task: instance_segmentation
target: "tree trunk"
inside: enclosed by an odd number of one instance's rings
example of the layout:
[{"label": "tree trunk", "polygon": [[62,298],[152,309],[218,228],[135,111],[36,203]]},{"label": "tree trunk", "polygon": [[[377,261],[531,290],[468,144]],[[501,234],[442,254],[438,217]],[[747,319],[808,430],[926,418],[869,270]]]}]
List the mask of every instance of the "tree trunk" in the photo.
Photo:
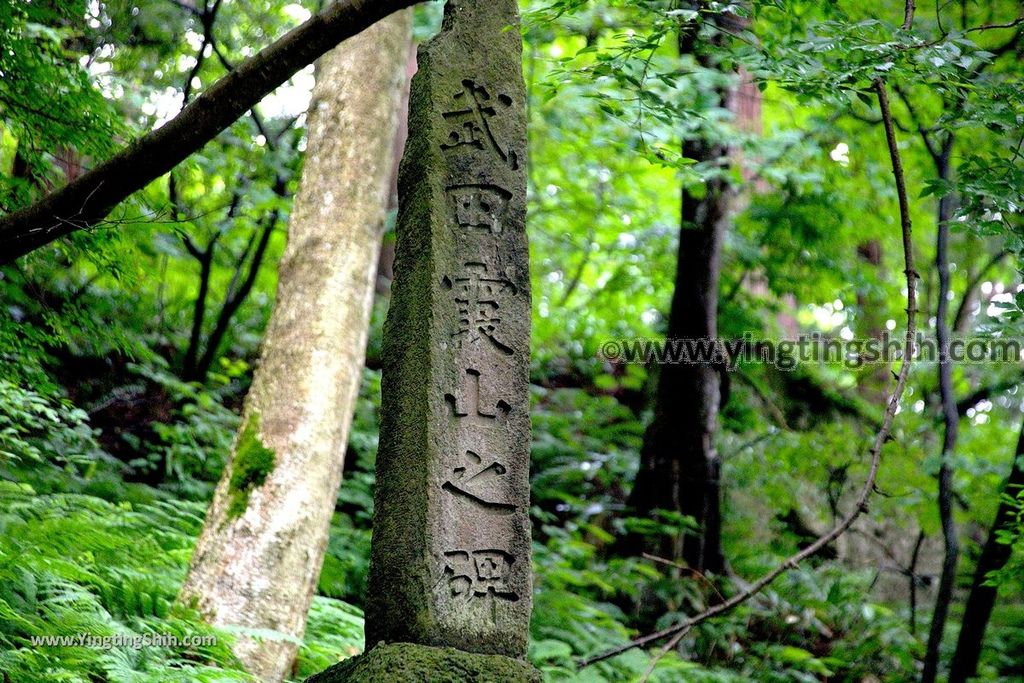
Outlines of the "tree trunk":
[{"label": "tree trunk", "polygon": [[[938,476],[938,505],[944,543],[944,557],[928,639],[921,683],[934,683],[938,673],[941,645],[950,604],[953,597],[959,554],[959,545],[953,512],[954,496],[952,458],[958,438],[959,415],[952,380],[953,361],[948,358],[950,343],[949,313],[950,273],[948,246],[950,235],[949,223],[953,214],[953,196],[948,194],[940,198],[938,209],[936,259],[939,282],[936,318],[936,334],[940,356],[938,375],[944,426],[940,468]],[[948,133],[936,162],[938,174],[941,179],[948,180],[950,176],[950,159],[953,143],[953,135]]]},{"label": "tree trunk", "polygon": [[[309,114],[307,159],[291,222],[288,244],[280,269],[278,296],[231,460],[215,493],[181,596],[183,603],[195,604],[214,625],[276,630],[290,637],[302,637],[323,560],[342,471],[347,438],[362,373],[377,260],[389,188],[411,30],[411,13],[406,10],[376,25],[323,57],[318,66],[317,81]],[[263,681],[280,682],[290,669],[298,647],[286,641],[260,641],[242,637],[234,649],[246,667]]]},{"label": "tree trunk", "polygon": [[[949,683],[963,683],[975,674],[983,643],[985,631],[995,604],[998,587],[985,584],[989,573],[1002,569],[1011,557],[1012,546],[998,542],[997,532],[1008,527],[1016,517],[1016,507],[1003,499],[999,506],[983,550],[977,564],[971,589],[965,605],[959,637],[951,664]],[[1015,497],[1024,489],[1024,426],[1015,451],[1010,475],[1003,493]]]},{"label": "tree trunk", "polygon": [[[720,405],[721,385],[720,368],[709,364],[663,364],[656,389],[654,418],[644,437],[640,468],[629,502],[636,514],[646,517],[659,508],[693,517],[702,528],[698,534],[677,534],[645,548],[668,560],[682,560],[694,570],[723,573],[725,562],[721,547],[720,462],[714,443]],[[681,225],[675,286],[669,315],[668,334],[669,339],[712,339],[716,337],[721,250],[731,195],[726,181],[718,175],[708,180],[702,197],[683,187],[681,199]],[[683,142],[683,155],[715,168],[728,158],[728,148],[697,137]],[[711,45],[700,45],[693,27],[682,27],[679,42],[680,55],[693,54],[704,68],[714,68]],[[721,91],[714,93],[720,107],[729,100],[728,93]]]}]

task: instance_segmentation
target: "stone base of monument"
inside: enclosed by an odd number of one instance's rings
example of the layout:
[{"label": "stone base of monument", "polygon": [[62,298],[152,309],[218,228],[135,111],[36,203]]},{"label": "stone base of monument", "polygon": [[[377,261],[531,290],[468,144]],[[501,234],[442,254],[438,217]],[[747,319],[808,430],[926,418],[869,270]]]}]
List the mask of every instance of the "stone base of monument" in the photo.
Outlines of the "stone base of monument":
[{"label": "stone base of monument", "polygon": [[504,656],[467,653],[453,648],[432,647],[407,643],[380,644],[368,652],[334,666],[308,679],[306,683],[541,683],[541,673],[525,662]]}]

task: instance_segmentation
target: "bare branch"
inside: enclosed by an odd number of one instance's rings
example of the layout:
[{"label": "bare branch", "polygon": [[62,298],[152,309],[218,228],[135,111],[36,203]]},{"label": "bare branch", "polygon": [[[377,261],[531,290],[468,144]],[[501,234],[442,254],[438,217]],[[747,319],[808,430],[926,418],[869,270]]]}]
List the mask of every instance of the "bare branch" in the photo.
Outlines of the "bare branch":
[{"label": "bare branch", "polygon": [[272,236],[277,227],[281,215],[279,210],[275,210],[268,217],[261,232],[244,280],[236,291],[228,291],[213,330],[207,342],[206,348],[195,369],[196,379],[204,380],[217,356],[218,351],[233,318],[252,290],[262,265]]},{"label": "bare branch", "polygon": [[957,402],[957,411],[960,417],[966,416],[969,410],[981,402],[989,399],[995,395],[1011,389],[1024,383],[1024,374],[1020,374],[1004,379],[987,386],[977,389]]},{"label": "bare branch", "polygon": [[191,97],[193,87],[192,83],[200,73],[207,56],[207,46],[212,45],[214,39],[213,30],[216,19],[222,0],[216,0],[212,7],[205,7],[200,16],[203,29],[203,38],[196,54],[196,62],[187,76],[183,89],[182,110],[187,105]]},{"label": "bare branch", "polygon": [[1020,16],[1012,21],[1000,24],[986,24],[966,29],[965,33],[998,29],[1002,29],[1013,28],[1024,23],[1024,16]]},{"label": "bare branch", "polygon": [[954,317],[953,328],[957,333],[962,334],[966,331],[967,325],[971,317],[970,307],[972,304],[977,290],[984,279],[992,269],[999,265],[1010,254],[1009,250],[1003,249],[993,256],[969,281],[960,304]]},{"label": "bare branch", "polygon": [[940,166],[941,151],[935,144],[930,135],[934,130],[925,127],[923,121],[911,101],[911,99],[904,89],[897,85],[893,88],[899,96],[911,117],[912,121],[936,167]]}]

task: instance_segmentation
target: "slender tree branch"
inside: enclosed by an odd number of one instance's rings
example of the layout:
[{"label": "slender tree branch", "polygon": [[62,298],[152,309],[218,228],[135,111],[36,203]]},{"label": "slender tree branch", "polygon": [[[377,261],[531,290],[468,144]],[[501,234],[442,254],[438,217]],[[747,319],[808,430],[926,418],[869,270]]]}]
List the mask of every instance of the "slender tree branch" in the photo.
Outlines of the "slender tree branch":
[{"label": "slender tree branch", "polygon": [[280,212],[276,209],[268,218],[262,232],[248,269],[246,277],[236,292],[229,292],[222,307],[213,331],[208,339],[206,348],[196,367],[197,379],[203,380],[209,372],[221,344],[228,330],[232,319],[253,288],[264,259],[270,240],[280,217]]},{"label": "slender tree branch", "polygon": [[968,410],[995,395],[1011,389],[1024,383],[1024,374],[1018,374],[1013,376],[999,381],[987,386],[977,389],[957,402],[957,410],[958,414],[961,418],[967,415]]},{"label": "slender tree branch", "polygon": [[212,270],[213,257],[219,235],[214,236],[205,249],[201,251],[193,247],[189,248],[190,241],[185,246],[200,263],[200,276],[198,293],[194,303],[192,323],[189,342],[183,361],[183,377],[188,381],[196,378],[194,377],[209,293]]},{"label": "slender tree branch", "polygon": [[691,627],[688,627],[677,632],[658,654],[652,660],[640,680],[640,683],[646,683],[662,659],[677,646],[680,641],[687,635]]},{"label": "slender tree branch", "polygon": [[[1019,29],[1015,32],[1013,37],[1000,45],[990,48],[988,51],[992,53],[995,58],[1001,57],[1016,47],[1022,35],[1022,31]],[[977,71],[979,72],[994,61],[996,60],[994,59],[988,62],[984,62],[978,67]]]},{"label": "slender tree branch", "polygon": [[185,233],[181,230],[178,230],[177,233],[182,241],[183,245],[188,253],[193,257],[197,259],[202,259],[202,251],[197,246],[190,236]]},{"label": "slender tree branch", "polygon": [[1013,28],[1024,23],[1024,16],[1020,16],[1015,19],[1006,23],[998,23],[986,24],[966,29],[965,33],[998,29],[1002,29]]},{"label": "slender tree branch", "polygon": [[962,334],[966,331],[967,323],[970,317],[970,310],[976,291],[989,272],[1003,261],[1010,254],[1009,250],[1003,249],[991,258],[969,281],[960,304],[954,317],[953,328],[957,333]]},{"label": "slender tree branch", "polygon": [[917,566],[919,561],[920,551],[926,536],[923,529],[919,531],[908,569],[910,611],[909,615],[911,634],[916,636],[917,630],[917,590],[919,577],[917,573]]},{"label": "slender tree branch", "polygon": [[[959,420],[952,380],[953,363],[950,357],[949,296],[951,289],[951,277],[949,259],[950,222],[953,211],[953,196],[947,194],[939,198],[937,222],[936,264],[939,281],[935,325],[939,352],[938,375],[942,415],[944,424],[938,478],[938,508],[944,541],[944,559],[930,627],[922,676],[922,683],[933,683],[937,677],[941,645],[953,591],[959,555],[959,544],[953,514],[954,501],[952,456],[957,445]],[[944,181],[950,178],[950,158],[953,142],[953,135],[948,133],[936,162],[938,177]]]},{"label": "slender tree branch", "polygon": [[200,15],[200,19],[203,29],[203,38],[196,55],[196,62],[187,76],[183,89],[182,110],[187,105],[191,97],[193,87],[192,83],[199,74],[207,57],[207,47],[213,44],[213,28],[223,0],[216,0],[212,6],[205,6]]},{"label": "slender tree branch", "polygon": [[[272,136],[269,132],[262,118],[255,106],[248,111],[249,118],[252,120],[258,131],[266,140],[269,148],[274,149],[278,136]],[[213,52],[223,66],[229,73],[235,71],[235,66],[223,53],[220,48],[218,43],[215,39],[211,44]]]},{"label": "slender tree branch", "polygon": [[[215,252],[217,243],[224,233],[224,228],[220,227],[212,236],[205,249],[200,250],[191,238],[180,229],[178,233],[186,249],[200,264],[200,280],[199,289],[194,307],[189,343],[183,358],[182,369],[182,377],[188,381],[197,380],[197,366],[203,326],[204,326]],[[241,201],[241,189],[234,191],[224,223],[230,222],[235,216]],[[239,188],[244,187],[244,182],[239,182]]]},{"label": "slender tree branch", "polygon": [[226,290],[225,299],[230,300],[236,296],[238,285],[250,255],[265,232],[265,225],[264,229],[253,231],[242,252],[236,259],[234,272]]},{"label": "slender tree branch", "polygon": [[749,386],[764,407],[768,410],[777,426],[784,430],[790,430],[784,414],[780,407],[774,402],[768,394],[753,377],[742,371],[738,371],[734,375]]},{"label": "slender tree branch", "polygon": [[852,510],[831,530],[729,599],[679,623],[637,639],[629,643],[585,659],[578,664],[579,669],[688,630],[707,620],[727,612],[749,600],[781,576],[816,554],[845,533],[868,508],[868,500],[874,491],[883,447],[890,435],[894,419],[906,385],[911,365],[916,331],[917,283],[920,277],[915,268],[912,239],[912,225],[903,167],[900,155],[890,106],[884,82],[878,79],[875,85],[883,120],[898,195],[907,287],[907,324],[903,355],[895,386],[889,398],[882,425],[871,447],[869,472]]},{"label": "slender tree branch", "polygon": [[872,125],[876,125],[882,122],[881,118],[874,118],[868,115],[862,114],[851,108],[848,112],[848,115],[857,120]]},{"label": "slender tree branch", "polygon": [[[584,250],[577,268],[573,276],[570,280],[559,301],[559,307],[564,307],[580,284],[584,275],[594,249],[594,241],[596,233],[596,222],[591,224]],[[596,205],[600,212],[604,206],[605,190],[605,183],[599,180],[597,191],[597,200]]]},{"label": "slender tree branch", "polygon": [[[856,111],[852,106],[846,110],[845,114],[861,122],[872,125],[876,125],[882,123],[881,117],[875,118],[867,114]],[[909,133],[913,132],[912,129],[905,125],[898,119],[894,118],[893,122],[897,129],[905,133]]]},{"label": "slender tree branch", "polygon": [[197,97],[177,116],[163,126],[134,141],[120,152],[54,193],[23,209],[0,218],[0,266],[76,231],[96,226],[118,204],[170,170],[209,141],[291,76],[344,40],[361,32],[374,23],[396,11],[416,4],[416,0],[338,0],[248,60]]},{"label": "slender tree branch", "polygon": [[[195,57],[196,62],[188,74],[182,88],[182,103],[178,114],[188,105],[193,88],[192,82],[198,75],[201,70],[206,58],[206,48],[213,42],[213,28],[220,5],[222,0],[217,0],[212,9],[204,1],[204,8],[199,14],[203,29],[203,39]],[[185,212],[181,202],[174,170],[173,168],[168,174],[168,195],[172,213],[172,219],[177,221]]]},{"label": "slender tree branch", "polygon": [[943,25],[941,13],[942,8],[941,5],[941,0],[935,0],[934,6],[935,8],[935,18],[938,29],[941,34],[946,36],[947,32]]},{"label": "slender tree branch", "polygon": [[936,146],[930,135],[934,130],[925,127],[921,119],[906,92],[899,85],[895,85],[893,88],[899,96],[911,117],[911,119],[925,146],[934,164],[938,167],[941,161],[941,149]]}]

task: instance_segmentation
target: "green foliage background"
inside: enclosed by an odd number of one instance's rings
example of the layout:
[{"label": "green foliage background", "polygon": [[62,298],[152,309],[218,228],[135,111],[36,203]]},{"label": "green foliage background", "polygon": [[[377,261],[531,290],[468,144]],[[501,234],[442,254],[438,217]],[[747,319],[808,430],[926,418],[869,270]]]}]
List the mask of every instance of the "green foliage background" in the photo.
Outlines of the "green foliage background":
[{"label": "green foliage background", "polygon": [[[935,552],[940,532],[934,494],[940,423],[934,364],[918,363],[889,445],[869,517],[837,551],[791,573],[746,607],[694,629],[669,653],[639,649],[576,673],[575,662],[699,610],[716,598],[706,584],[652,559],[616,557],[613,540],[626,529],[665,534],[689,522],[669,517],[641,521],[623,516],[624,502],[637,465],[656,372],[599,358],[604,341],[663,336],[679,244],[679,195],[718,174],[746,188],[723,249],[720,335],[857,334],[903,325],[902,259],[895,191],[870,83],[881,76],[891,85],[910,187],[926,327],[935,305],[934,245],[936,198],[950,192],[959,198],[951,253],[956,304],[978,280],[971,334],[1020,336],[1024,103],[1018,27],[967,30],[1015,20],[1018,4],[999,0],[920,8],[912,31],[901,30],[903,3],[770,1],[710,3],[703,14],[668,0],[524,0],[524,65],[530,97],[530,231],[534,284],[533,504],[536,586],[530,659],[553,681],[902,681],[915,679],[931,604],[926,584],[913,617],[905,595],[908,544],[921,533]],[[0,269],[0,669],[13,681],[247,681],[229,650],[232,633],[218,632],[218,646],[195,649],[108,650],[32,646],[34,635],[211,634],[194,613],[173,605],[205,508],[239,427],[238,416],[273,299],[290,204],[305,150],[303,109],[312,73],[309,69],[173,172],[127,202],[105,224]],[[0,0],[0,211],[20,207],[179,111],[186,90],[195,93],[318,8],[317,1],[235,0],[220,5],[209,46],[198,13],[173,0]],[[734,372],[717,442],[724,461],[726,554],[737,577],[753,578],[808,541],[787,513],[819,533],[833,524],[867,471],[867,446],[880,416],[881,372],[844,365],[805,365],[790,373],[751,363]],[[363,383],[325,565],[294,678],[298,680],[360,650],[378,425],[380,325],[387,301],[377,303]],[[965,588],[996,508],[1021,423],[1020,365],[964,365],[955,368],[956,395],[1002,386],[964,414],[954,465],[965,553],[958,584]],[[1024,637],[1024,524],[999,533],[1015,553],[997,577],[1001,598],[987,637],[980,680],[1020,681]],[[677,55],[674,37],[680,20],[701,22],[704,39],[712,35],[711,12],[736,20],[714,70]],[[760,94],[760,126],[748,127],[709,96],[717,86],[738,81],[737,69]],[[706,167],[679,156],[682,136],[726,141],[737,150],[726,167]],[[934,133],[956,132],[953,178],[939,179],[916,124]],[[416,34],[424,38],[437,26],[439,5],[419,9]],[[633,608],[653,594],[668,609],[652,619]],[[212,361],[200,377],[189,371],[189,350]],[[232,312],[229,305],[251,269],[254,284]],[[857,255],[869,241],[879,246],[878,266]],[[946,655],[958,631],[959,603],[949,626]],[[270,237],[261,260],[255,246],[265,230]]]}]

